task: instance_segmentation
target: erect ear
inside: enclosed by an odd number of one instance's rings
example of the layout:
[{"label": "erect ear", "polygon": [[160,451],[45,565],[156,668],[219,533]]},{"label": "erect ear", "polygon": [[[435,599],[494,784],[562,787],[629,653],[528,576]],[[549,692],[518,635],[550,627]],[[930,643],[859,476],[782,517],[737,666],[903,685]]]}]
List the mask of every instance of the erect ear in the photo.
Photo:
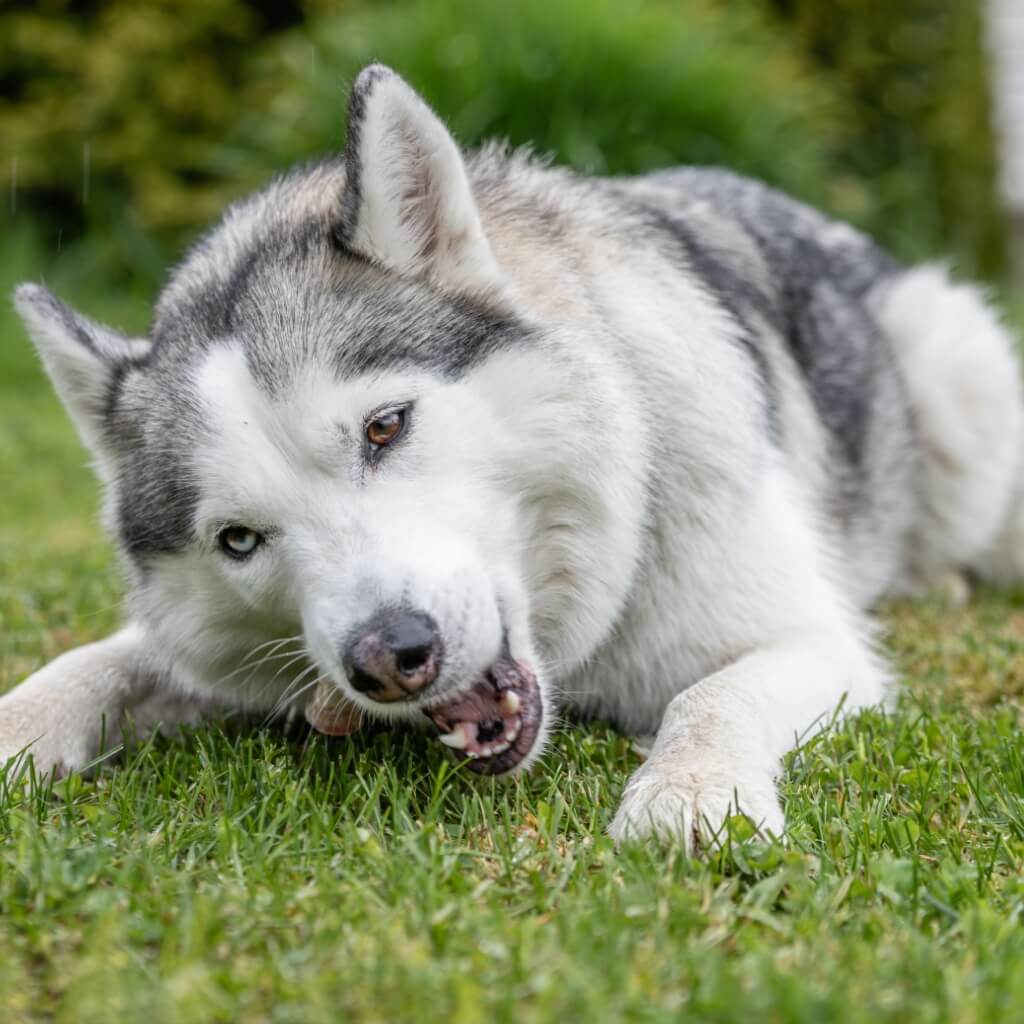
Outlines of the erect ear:
[{"label": "erect ear", "polygon": [[346,180],[342,221],[336,233],[342,246],[407,276],[429,275],[449,284],[468,286],[498,283],[502,276],[483,230],[460,151],[439,118],[402,78],[382,65],[370,65],[358,75],[350,95],[345,156]]},{"label": "erect ear", "polygon": [[45,288],[34,284],[21,284],[14,293],[15,306],[48,372],[84,443],[95,455],[102,456],[106,450],[103,427],[106,418],[110,387],[119,368],[145,356],[151,346],[147,340],[128,338],[75,312]]}]

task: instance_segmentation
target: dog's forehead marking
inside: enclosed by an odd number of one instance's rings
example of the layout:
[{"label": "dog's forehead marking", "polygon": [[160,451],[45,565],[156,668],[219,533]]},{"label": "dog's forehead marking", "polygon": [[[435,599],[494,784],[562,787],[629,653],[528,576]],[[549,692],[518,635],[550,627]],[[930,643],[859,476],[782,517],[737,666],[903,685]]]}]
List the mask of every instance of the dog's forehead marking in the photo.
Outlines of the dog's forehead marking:
[{"label": "dog's forehead marking", "polygon": [[344,163],[335,161],[296,170],[226,211],[224,217],[193,248],[172,275],[156,306],[153,329],[155,348],[164,361],[193,361],[201,351],[232,338],[245,344],[253,374],[272,391],[311,354],[329,363],[332,371],[345,375],[423,367],[456,379],[496,352],[533,343],[537,332],[501,294],[447,292],[424,280],[401,277],[338,248],[333,236],[344,180]]},{"label": "dog's forehead marking", "polygon": [[292,373],[280,387],[268,389],[262,377],[253,370],[243,344],[225,343],[211,347],[205,356],[197,377],[197,390],[201,399],[220,426],[229,429],[239,424],[293,428],[293,436],[328,431],[335,435],[348,435],[361,417],[390,402],[404,403],[426,387],[446,382],[442,376],[419,368],[396,368],[391,372],[371,371],[343,376],[314,360]]},{"label": "dog's forehead marking", "polygon": [[305,425],[283,415],[287,412],[257,383],[249,369],[243,346],[229,342],[211,348],[197,375],[197,391],[209,425],[204,441],[193,454],[193,464],[199,485],[197,522],[202,533],[224,520],[240,521],[258,528],[272,524],[301,491],[310,492],[316,472],[310,464],[310,445],[300,432]]},{"label": "dog's forehead marking", "polygon": [[244,346],[228,342],[210,348],[197,375],[196,390],[209,423],[206,442],[196,451],[195,462],[205,486],[218,489],[217,501],[283,498],[311,485],[313,476],[346,479],[360,445],[362,421],[376,409],[413,400],[428,384],[422,373],[366,374],[343,380],[312,364],[294,375],[285,388],[269,392],[252,372]]},{"label": "dog's forehead marking", "polygon": [[198,372],[197,389],[211,415],[218,419],[217,428],[224,429],[254,419],[267,405],[267,396],[259,390],[248,368],[244,352],[240,345],[230,343],[210,348]]},{"label": "dog's forehead marking", "polygon": [[343,411],[345,404],[339,383],[322,375],[304,374],[293,378],[286,389],[271,394],[253,373],[243,345],[229,342],[211,347],[197,375],[197,391],[210,423],[208,441],[198,459],[209,477],[217,477],[231,489],[248,490],[295,485],[295,475],[308,469],[335,470],[345,453],[345,442],[351,432]]}]

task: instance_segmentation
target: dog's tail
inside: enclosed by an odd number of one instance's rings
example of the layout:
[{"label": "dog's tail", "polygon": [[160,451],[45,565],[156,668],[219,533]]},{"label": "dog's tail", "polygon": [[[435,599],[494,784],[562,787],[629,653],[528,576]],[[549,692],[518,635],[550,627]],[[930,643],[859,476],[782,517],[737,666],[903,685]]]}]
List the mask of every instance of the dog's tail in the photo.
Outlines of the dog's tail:
[{"label": "dog's tail", "polygon": [[869,298],[874,314],[890,339],[904,372],[920,447],[917,493],[918,508],[908,554],[912,589],[926,588],[966,570],[998,583],[1024,579],[1024,405],[1017,343],[979,288],[952,281],[945,267],[924,266],[896,274],[878,285]]}]

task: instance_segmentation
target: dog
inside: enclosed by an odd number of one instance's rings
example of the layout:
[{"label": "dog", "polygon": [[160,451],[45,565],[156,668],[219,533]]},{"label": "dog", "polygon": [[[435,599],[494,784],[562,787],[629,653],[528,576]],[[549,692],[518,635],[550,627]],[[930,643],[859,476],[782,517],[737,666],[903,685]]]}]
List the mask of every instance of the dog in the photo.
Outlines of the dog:
[{"label": "dog", "polygon": [[85,767],[130,719],[139,732],[199,721],[229,708],[279,713],[298,708],[320,732],[348,734],[365,718],[424,724],[474,772],[521,773],[541,757],[555,714],[605,719],[649,748],[608,828],[616,840],[657,836],[697,847],[737,812],[767,835],[785,828],[776,783],[783,754],[837,714],[884,702],[891,675],[874,642],[869,609],[882,596],[960,585],[967,575],[1002,583],[1024,578],[1022,399],[1013,341],[982,293],[937,266],[903,267],[862,234],[764,185],[715,168],[679,168],[637,177],[587,178],[495,143],[465,154],[421,97],[395,71],[373,64],[352,85],[344,155],[294,169],[235,206],[188,253],[159,296],[148,338],[130,338],[85,318],[34,283],[18,287],[14,302],[95,465],[128,586],[126,626],[110,638],[64,654],[0,699],[0,759],[31,754],[42,771],[67,772]]}]

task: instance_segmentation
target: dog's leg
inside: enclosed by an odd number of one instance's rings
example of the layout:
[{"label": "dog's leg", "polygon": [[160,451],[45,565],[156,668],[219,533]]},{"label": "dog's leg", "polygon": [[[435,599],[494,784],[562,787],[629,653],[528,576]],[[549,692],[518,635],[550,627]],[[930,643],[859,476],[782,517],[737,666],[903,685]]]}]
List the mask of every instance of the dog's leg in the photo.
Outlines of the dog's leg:
[{"label": "dog's leg", "polygon": [[202,701],[177,694],[147,663],[142,631],[132,624],[104,640],[72,650],[51,662],[10,692],[0,697],[0,767],[24,751],[31,754],[39,771],[60,775],[82,768],[104,751],[120,743],[127,719],[131,721],[133,734],[142,739],[159,726],[170,729],[199,721],[209,709]]},{"label": "dog's leg", "polygon": [[679,694],[669,703],[648,760],[631,778],[609,832],[618,840],[649,835],[682,838],[692,849],[702,836],[713,835],[729,815],[743,812],[762,832],[780,835],[785,824],[774,785],[781,756],[811,729],[826,724],[846,694],[848,708],[877,702],[882,697],[884,677],[871,653],[857,636],[808,635],[787,637],[749,654]]},{"label": "dog's leg", "polygon": [[732,813],[743,812],[762,830],[780,834],[785,824],[774,785],[782,756],[815,728],[825,726],[840,707],[845,711],[879,703],[885,695],[888,669],[870,645],[870,628],[860,612],[843,597],[840,559],[829,557],[825,539],[816,535],[800,492],[781,469],[769,469],[747,503],[713,519],[713,533],[685,537],[686,583],[670,595],[687,630],[680,640],[667,631],[679,650],[661,649],[660,664],[684,666],[694,638],[720,654],[707,659],[704,677],[666,697],[661,724],[648,758],[628,784],[610,830],[615,839],[646,835],[679,836],[692,846],[701,833],[715,832]]}]

